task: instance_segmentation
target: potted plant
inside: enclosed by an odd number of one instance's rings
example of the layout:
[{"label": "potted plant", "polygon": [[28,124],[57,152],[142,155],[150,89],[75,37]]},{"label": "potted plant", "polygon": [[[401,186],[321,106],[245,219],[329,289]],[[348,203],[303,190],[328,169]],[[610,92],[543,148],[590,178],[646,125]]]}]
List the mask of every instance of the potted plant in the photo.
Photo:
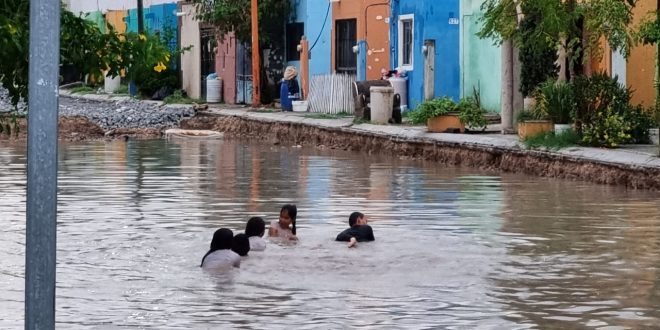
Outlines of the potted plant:
[{"label": "potted plant", "polygon": [[444,97],[442,98],[438,98],[421,103],[416,110],[411,113],[410,117],[412,122],[419,124],[426,123],[429,132],[465,132],[465,126],[460,119],[457,105],[450,97]]},{"label": "potted plant", "polygon": [[419,105],[415,111],[411,112],[410,117],[412,123],[421,124],[426,123],[428,132],[439,132],[464,133],[466,126],[476,129],[485,129],[487,121],[484,115],[484,111],[479,107],[478,103],[471,98],[464,98],[458,104],[448,97],[444,97],[426,101]]},{"label": "potted plant", "polygon": [[521,140],[524,140],[529,137],[538,135],[553,131],[554,127],[552,121],[548,120],[544,115],[536,111],[528,110],[523,110],[518,113],[517,117],[518,129],[518,134]]},{"label": "potted plant", "polygon": [[549,80],[540,85],[536,92],[538,101],[536,107],[537,111],[547,116],[554,124],[554,129],[557,134],[572,129],[571,124],[572,120],[571,113],[576,107],[576,103],[572,85],[565,82],[557,82]]}]

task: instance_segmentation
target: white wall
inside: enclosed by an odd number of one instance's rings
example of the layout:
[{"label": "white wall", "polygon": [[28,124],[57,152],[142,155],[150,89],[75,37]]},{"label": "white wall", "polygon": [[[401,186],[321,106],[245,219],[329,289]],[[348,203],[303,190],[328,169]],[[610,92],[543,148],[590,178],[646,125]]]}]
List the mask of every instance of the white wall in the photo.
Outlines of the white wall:
[{"label": "white wall", "polygon": [[200,35],[199,22],[195,18],[195,9],[193,4],[186,4],[182,6],[182,12],[189,13],[181,18],[181,33],[180,48],[192,46],[192,49],[183,53],[181,57],[182,88],[186,91],[189,97],[194,98],[201,98],[201,67],[200,62],[201,58],[200,51]]},{"label": "white wall", "polygon": [[[88,12],[114,10],[127,10],[137,8],[137,0],[66,0],[69,4],[69,10],[73,12]],[[143,0],[143,5],[145,8],[153,5],[178,2],[181,0]]]}]

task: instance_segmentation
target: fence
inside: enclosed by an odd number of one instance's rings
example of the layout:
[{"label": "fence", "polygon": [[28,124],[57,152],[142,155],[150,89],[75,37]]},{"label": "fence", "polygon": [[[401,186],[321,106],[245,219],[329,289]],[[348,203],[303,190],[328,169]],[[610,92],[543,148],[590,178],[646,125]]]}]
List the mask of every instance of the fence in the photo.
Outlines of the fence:
[{"label": "fence", "polygon": [[313,76],[310,82],[309,101],[309,108],[311,112],[335,114],[341,112],[353,114],[355,108],[352,93],[352,83],[356,81],[356,75],[340,74],[333,74],[329,75],[317,75]]}]

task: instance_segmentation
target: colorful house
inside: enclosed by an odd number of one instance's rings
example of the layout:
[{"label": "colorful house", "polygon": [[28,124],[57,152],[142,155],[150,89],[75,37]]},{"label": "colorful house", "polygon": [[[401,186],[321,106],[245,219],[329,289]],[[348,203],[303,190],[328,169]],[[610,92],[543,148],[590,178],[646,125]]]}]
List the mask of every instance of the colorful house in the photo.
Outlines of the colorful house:
[{"label": "colorful house", "polygon": [[341,1],[330,1],[332,5],[332,56],[331,60],[332,72],[337,73],[358,74],[358,54],[353,50],[360,40],[364,42],[366,54],[365,73],[367,80],[380,79],[382,70],[391,68],[390,59],[390,1],[377,0]]},{"label": "colorful house", "polygon": [[392,48],[391,49],[392,67],[408,71],[408,103],[411,109],[424,100],[436,97],[448,96],[456,100],[461,97],[460,46],[460,13],[459,0],[431,1],[401,0],[392,2],[391,35]]},{"label": "colorful house", "polygon": [[332,15],[332,3],[327,0],[291,0],[293,11],[291,21],[286,23],[286,49],[285,53],[287,65],[293,65],[300,69],[300,53],[297,48],[303,35],[306,37],[309,43],[310,50],[309,69],[309,74],[312,75],[328,74],[332,72],[331,58]]},{"label": "colorful house", "polygon": [[482,0],[461,0],[460,27],[460,97],[472,97],[475,90],[479,93],[482,107],[491,112],[500,112],[501,106],[501,50],[499,46],[494,46],[492,39],[481,39],[476,34],[483,28],[480,19],[484,16],[481,8]]}]

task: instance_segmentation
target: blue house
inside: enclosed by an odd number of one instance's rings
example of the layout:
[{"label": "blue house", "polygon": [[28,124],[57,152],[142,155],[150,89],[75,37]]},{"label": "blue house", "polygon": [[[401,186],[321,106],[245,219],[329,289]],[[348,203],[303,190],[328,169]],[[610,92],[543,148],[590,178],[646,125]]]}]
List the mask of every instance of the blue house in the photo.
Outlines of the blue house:
[{"label": "blue house", "polygon": [[300,54],[296,48],[299,43],[302,36],[306,37],[309,43],[310,53],[309,72],[311,76],[331,73],[332,66],[331,63],[331,49],[332,41],[331,37],[332,25],[332,2],[325,0],[290,0],[295,12],[286,26],[286,61],[289,65],[293,65],[300,70]]},{"label": "blue house", "polygon": [[408,103],[410,108],[414,108],[428,97],[437,97],[448,96],[458,101],[461,93],[460,72],[460,0],[429,1],[407,0],[392,1],[391,40],[392,67],[408,71]]}]

